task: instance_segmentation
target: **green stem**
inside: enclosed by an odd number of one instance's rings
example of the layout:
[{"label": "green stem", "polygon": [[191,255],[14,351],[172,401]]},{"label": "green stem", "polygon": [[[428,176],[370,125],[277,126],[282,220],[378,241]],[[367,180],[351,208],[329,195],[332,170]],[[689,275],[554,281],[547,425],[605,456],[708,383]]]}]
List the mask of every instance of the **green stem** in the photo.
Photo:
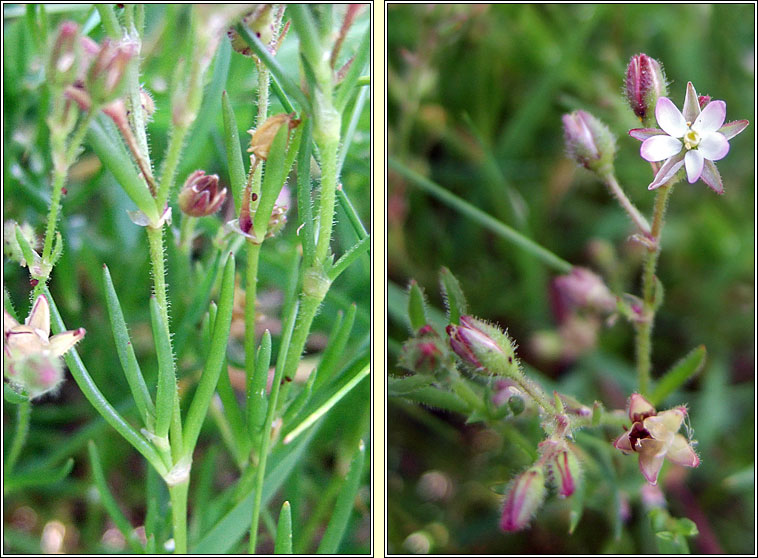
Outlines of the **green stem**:
[{"label": "green stem", "polygon": [[609,189],[637,227],[641,233],[646,236],[650,236],[651,232],[650,226],[645,218],[641,214],[634,204],[630,201],[612,173],[602,178]]},{"label": "green stem", "polygon": [[165,277],[164,257],[163,234],[163,228],[154,228],[149,226],[146,227],[150,250],[150,255],[153,273],[154,291],[166,328],[169,329],[168,307],[167,294],[167,287]]},{"label": "green stem", "polygon": [[339,137],[328,140],[319,145],[321,156],[321,186],[319,212],[319,231],[315,254],[315,261],[320,264],[326,259],[329,249],[334,217],[335,194],[337,185],[337,158],[339,142]]},{"label": "green stem", "polygon": [[650,389],[651,355],[651,339],[655,314],[655,304],[656,278],[655,273],[660,252],[660,241],[668,199],[673,188],[673,182],[660,187],[656,195],[651,233],[652,247],[648,252],[644,263],[642,280],[643,302],[643,321],[637,324],[636,347],[637,370],[640,395],[647,396]]},{"label": "green stem", "polygon": [[187,499],[188,495],[189,479],[177,484],[168,486],[171,503],[173,532],[175,545],[174,554],[187,554]]},{"label": "green stem", "polygon": [[4,476],[9,477],[24,445],[28,434],[31,410],[31,403],[28,399],[18,404],[18,408],[16,430],[12,445],[5,463]]},{"label": "green stem", "polygon": [[[252,379],[255,373],[256,348],[255,337],[255,327],[256,311],[255,306],[257,291],[257,277],[259,260],[261,245],[250,242],[247,242],[247,249],[246,283],[245,298],[245,360],[246,386],[252,386]],[[250,401],[251,394],[249,392],[246,399]]]}]

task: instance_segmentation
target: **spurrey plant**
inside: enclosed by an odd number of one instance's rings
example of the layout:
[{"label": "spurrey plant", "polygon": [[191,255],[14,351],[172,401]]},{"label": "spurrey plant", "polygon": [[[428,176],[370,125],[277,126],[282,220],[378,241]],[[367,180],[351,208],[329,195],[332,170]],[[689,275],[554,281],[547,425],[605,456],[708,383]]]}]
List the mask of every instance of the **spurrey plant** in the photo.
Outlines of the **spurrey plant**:
[{"label": "spurrey plant", "polygon": [[[614,163],[619,140],[606,125],[586,110],[577,110],[562,117],[567,155],[602,181],[636,229],[630,239],[644,250],[640,294],[614,292],[597,272],[569,263],[392,159],[391,165],[399,174],[528,252],[559,273],[551,282],[551,298],[557,318],[565,324],[574,323],[572,332],[565,331],[564,342],[580,353],[588,335],[593,339],[601,323],[611,324],[622,317],[634,332],[636,387],[626,395],[626,409],[609,410],[601,401],[580,401],[572,395],[544,388],[544,379],[520,360],[516,341],[500,326],[472,316],[459,283],[448,269],[441,270],[440,282],[448,310],[445,328],[440,328],[418,283],[412,280],[407,293],[407,313],[412,335],[402,346],[400,365],[415,374],[389,379],[389,395],[466,414],[469,422],[485,422],[526,454],[529,463],[504,486],[499,527],[506,532],[526,530],[548,498],[570,499],[569,533],[575,530],[590,494],[586,484],[591,481],[593,498],[619,498],[616,487],[602,487],[602,481],[622,484],[626,491],[637,491],[649,515],[651,527],[662,552],[687,552],[687,538],[698,533],[692,519],[673,517],[667,508],[661,472],[666,462],[693,469],[708,455],[699,455],[685,401],[661,411],[658,406],[704,367],[705,346],[696,347],[666,372],[654,375],[651,339],[657,311],[662,307],[664,288],[656,273],[661,253],[664,218],[676,184],[685,178],[692,184],[701,181],[717,194],[728,194],[715,164],[729,153],[729,141],[746,128],[747,120],[726,121],[727,102],[698,94],[690,81],[680,90],[669,90],[662,63],[643,53],[631,57],[623,84],[629,107],[644,127],[629,130],[629,136],[642,142],[639,156],[651,165],[652,175],[647,189],[654,198],[652,215],[647,219],[629,199],[615,176]],[[542,440],[533,440],[534,431],[518,433],[523,417],[538,417]],[[640,475],[626,475],[635,456]],[[601,438],[588,434],[593,428],[601,431]],[[621,515],[621,501],[610,504]]]},{"label": "spurrey plant", "polygon": [[[14,310],[9,289],[4,291],[4,399],[19,410],[4,472],[6,494],[63,481],[71,472],[74,460],[55,470],[50,466],[88,446],[89,479],[96,487],[97,499],[132,552],[235,553],[245,544],[249,552],[367,551],[368,543],[355,538],[355,526],[368,518],[368,503],[361,504],[363,520],[354,513],[354,502],[366,499],[369,410],[368,285],[368,234],[358,211],[367,209],[368,166],[359,164],[368,126],[369,11],[365,5],[220,5],[155,7],[101,4],[87,10],[85,19],[50,26],[45,6],[29,6],[18,25],[41,33],[36,45],[42,65],[37,86],[47,100],[39,129],[49,136],[50,183],[41,190],[24,186],[48,206],[41,243],[37,241],[34,214],[13,198],[17,220],[4,225],[4,251],[9,260],[27,268],[32,307],[24,322]],[[60,392],[65,383],[64,361],[83,395],[105,421],[85,427],[79,443],[40,465],[16,468],[28,440],[35,440],[31,401]],[[79,187],[86,160],[104,168],[98,195],[114,204],[105,217],[119,231],[109,237],[82,238],[64,204],[68,191]],[[146,460],[144,520],[135,524],[120,509],[107,477],[127,460],[113,458],[114,444],[106,438],[113,429]],[[97,327],[67,329],[62,318],[68,310],[80,326],[102,315],[111,339],[103,338]],[[334,472],[320,470],[311,478],[308,456],[323,459],[323,452],[337,452]],[[26,184],[27,162],[19,160],[13,173]],[[310,334],[325,322],[334,324],[328,337]],[[222,462],[232,467],[222,480],[215,469]],[[355,417],[348,427],[337,418],[343,411]],[[96,195],[92,188],[78,195],[80,202]],[[214,496],[213,484],[224,482],[224,492]],[[126,382],[114,380],[119,362]],[[239,117],[250,135],[240,138]],[[212,139],[211,156],[201,149]],[[81,261],[65,253],[76,249]],[[102,355],[116,344],[112,358]],[[99,219],[94,209],[84,219]],[[84,226],[95,235],[95,222]],[[126,325],[129,318],[147,323]]]}]

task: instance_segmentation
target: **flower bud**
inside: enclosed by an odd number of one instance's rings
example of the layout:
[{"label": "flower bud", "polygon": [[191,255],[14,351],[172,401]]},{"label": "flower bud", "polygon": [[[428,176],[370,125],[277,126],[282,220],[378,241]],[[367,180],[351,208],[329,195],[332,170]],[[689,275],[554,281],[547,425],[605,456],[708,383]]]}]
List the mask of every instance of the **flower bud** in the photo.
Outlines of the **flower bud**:
[{"label": "flower bud", "polygon": [[504,531],[513,532],[521,530],[527,526],[532,517],[540,506],[544,498],[545,492],[545,480],[542,466],[535,465],[516,478],[507,493],[500,525]]},{"label": "flower bud", "polygon": [[76,23],[69,21],[65,21],[59,26],[57,35],[51,48],[46,71],[46,79],[52,86],[63,88],[73,83],[77,76],[78,64],[80,57],[80,48],[78,35],[79,29]]},{"label": "flower bud", "polygon": [[401,365],[408,369],[418,373],[429,374],[433,373],[440,365],[447,350],[443,340],[431,326],[426,325],[419,329],[415,336],[407,340],[403,345],[400,361]]},{"label": "flower bud", "polygon": [[615,154],[615,140],[607,126],[590,114],[580,109],[572,113],[563,116],[564,134],[568,155],[578,163],[591,171],[603,174],[610,172]]},{"label": "flower bud", "polygon": [[[3,247],[4,255],[24,267],[28,265],[16,236],[16,228],[17,224],[15,220],[9,220],[3,223]],[[25,222],[18,226],[21,234],[27,241],[32,250],[37,250],[39,243],[32,226]]]},{"label": "flower bud", "polygon": [[484,369],[492,373],[507,376],[518,372],[518,363],[515,356],[515,347],[508,335],[496,327],[471,316],[463,315],[460,319],[460,325],[451,324],[446,327],[452,349],[463,360],[477,369]]},{"label": "flower bud", "polygon": [[253,153],[257,159],[267,160],[270,148],[278,131],[283,125],[287,125],[290,130],[298,126],[301,120],[294,118],[295,113],[288,114],[284,113],[280,113],[272,116],[265,120],[258,128],[247,131],[252,135],[250,146],[247,151]]},{"label": "flower bud", "polygon": [[[271,4],[261,4],[252,12],[243,17],[241,22],[266,46],[270,43],[273,37],[275,29],[275,13]],[[251,47],[247,43],[238,33],[235,28],[231,28],[227,31],[227,35],[231,41],[233,50],[245,56],[251,57],[255,57]]]},{"label": "flower bud", "polygon": [[581,475],[580,465],[576,456],[572,450],[567,447],[555,453],[549,460],[548,465],[550,468],[552,480],[557,490],[559,497],[564,498],[571,496],[578,487],[580,481]]},{"label": "flower bud", "polygon": [[185,214],[195,217],[200,217],[210,215],[218,211],[225,200],[227,192],[226,188],[219,191],[218,187],[219,179],[217,175],[206,175],[203,170],[196,170],[187,178],[178,196],[178,200],[180,208]]},{"label": "flower bud", "polygon": [[705,107],[711,100],[711,97],[708,95],[700,95],[702,96],[698,96],[698,103],[701,110],[702,111]]},{"label": "flower bud", "polygon": [[570,273],[553,279],[551,289],[553,296],[556,318],[561,322],[573,309],[586,309],[604,313],[612,313],[616,308],[616,298],[610,291],[601,277],[588,269],[580,267],[573,267]]},{"label": "flower bud", "polygon": [[627,68],[625,86],[627,99],[634,113],[644,122],[650,120],[649,124],[653,124],[655,118],[654,113],[658,98],[667,96],[666,78],[661,65],[658,61],[642,53],[632,57]]},{"label": "flower bud", "polygon": [[105,38],[98,53],[88,71],[86,81],[86,88],[95,104],[100,105],[111,101],[118,97],[121,91],[127,67],[132,58],[138,54],[138,45],[133,42],[115,42]]},{"label": "flower bud", "polygon": [[12,387],[17,391],[25,393],[33,399],[56,389],[62,382],[64,378],[63,365],[61,359],[48,351],[31,353],[21,358],[9,358],[6,353],[4,372]]}]

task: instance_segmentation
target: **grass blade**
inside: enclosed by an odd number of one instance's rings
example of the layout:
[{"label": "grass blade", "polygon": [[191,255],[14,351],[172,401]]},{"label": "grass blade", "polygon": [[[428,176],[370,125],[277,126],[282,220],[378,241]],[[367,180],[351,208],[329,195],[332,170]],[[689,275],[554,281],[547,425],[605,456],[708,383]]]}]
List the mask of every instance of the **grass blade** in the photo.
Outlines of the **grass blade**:
[{"label": "grass blade", "polygon": [[318,554],[336,554],[345,531],[354,505],[356,495],[360,486],[365,458],[365,443],[361,440],[356,451],[353,456],[350,468],[336,502],[334,510],[326,530],[317,550]]}]

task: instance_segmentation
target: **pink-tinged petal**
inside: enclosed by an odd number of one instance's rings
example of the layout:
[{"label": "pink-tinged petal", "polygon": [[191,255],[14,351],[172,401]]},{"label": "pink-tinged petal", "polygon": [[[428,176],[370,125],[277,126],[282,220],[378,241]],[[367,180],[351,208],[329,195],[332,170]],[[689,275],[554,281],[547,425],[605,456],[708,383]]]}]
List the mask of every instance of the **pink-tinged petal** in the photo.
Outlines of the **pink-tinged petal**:
[{"label": "pink-tinged petal", "polygon": [[691,150],[686,153],[685,158],[685,167],[689,183],[694,183],[699,179],[702,173],[704,162],[703,155],[697,150]]},{"label": "pink-tinged petal", "polygon": [[717,131],[724,124],[726,113],[726,102],[719,100],[711,102],[707,105],[696,119],[692,125],[692,129],[702,135]]},{"label": "pink-tinged petal", "polygon": [[729,142],[722,133],[714,132],[703,137],[698,147],[698,150],[702,156],[711,161],[717,161],[723,158],[728,154],[730,147]]},{"label": "pink-tinged petal", "polygon": [[630,432],[626,432],[615,440],[613,444],[615,448],[620,450],[625,453],[632,453],[634,450],[631,444],[629,433]]},{"label": "pink-tinged petal", "polygon": [[641,472],[647,481],[651,484],[656,484],[658,475],[663,463],[666,452],[660,447],[663,445],[653,440],[648,439],[640,441],[642,448],[639,453],[639,467]]},{"label": "pink-tinged petal", "polygon": [[649,417],[643,421],[644,426],[654,439],[662,441],[669,444],[680,428],[684,419],[684,415],[680,409],[676,408],[658,413],[656,416]]},{"label": "pink-tinged petal", "polygon": [[642,128],[638,129],[633,129],[629,130],[629,135],[634,138],[640,141],[643,141],[651,137],[658,135],[665,135],[665,131],[655,128]]},{"label": "pink-tinged petal", "polygon": [[688,467],[697,467],[700,461],[697,455],[690,445],[688,440],[682,434],[677,434],[674,439],[666,455],[667,458],[672,462],[676,464]]},{"label": "pink-tinged petal", "polygon": [[737,120],[725,124],[720,128],[717,131],[725,136],[726,139],[729,140],[743,131],[749,124],[749,120]]},{"label": "pink-tinged petal", "polygon": [[718,194],[724,194],[724,189],[723,184],[719,173],[715,165],[712,161],[706,160],[704,166],[701,178],[708,186]]},{"label": "pink-tinged petal", "polygon": [[37,330],[29,326],[21,325],[8,332],[6,336],[6,347],[9,351],[12,357],[19,357],[43,351],[47,348],[47,339],[42,340]]},{"label": "pink-tinged petal", "polygon": [[655,111],[656,119],[661,129],[671,136],[678,138],[682,138],[687,131],[687,125],[684,117],[680,111],[676,107],[671,100],[666,97],[662,97],[658,99]]},{"label": "pink-tinged petal", "polygon": [[50,344],[49,349],[52,354],[56,356],[61,356],[71,349],[77,342],[83,338],[86,332],[83,327],[76,330],[63,332],[50,338]]},{"label": "pink-tinged petal", "polygon": [[669,182],[684,164],[684,153],[680,153],[669,159],[661,166],[652,183],[648,187],[649,190],[653,190]]},{"label": "pink-tinged petal", "polygon": [[39,295],[35,302],[31,311],[26,321],[26,325],[34,328],[40,331],[45,337],[49,337],[50,331],[50,312],[48,302],[44,295]]},{"label": "pink-tinged petal", "polygon": [[3,326],[4,334],[7,334],[9,330],[20,325],[7,310],[3,309]]},{"label": "pink-tinged petal", "polygon": [[641,395],[637,393],[633,393],[630,397],[628,404],[628,411],[629,417],[632,422],[640,422],[646,418],[655,415],[656,411],[653,405]]},{"label": "pink-tinged petal", "polygon": [[658,135],[649,138],[644,141],[641,146],[640,153],[641,157],[646,160],[651,162],[664,160],[680,152],[682,148],[682,143],[677,139],[669,135]]},{"label": "pink-tinged petal", "polygon": [[701,112],[698,95],[692,83],[688,81],[682,114],[687,122],[694,122]]}]

